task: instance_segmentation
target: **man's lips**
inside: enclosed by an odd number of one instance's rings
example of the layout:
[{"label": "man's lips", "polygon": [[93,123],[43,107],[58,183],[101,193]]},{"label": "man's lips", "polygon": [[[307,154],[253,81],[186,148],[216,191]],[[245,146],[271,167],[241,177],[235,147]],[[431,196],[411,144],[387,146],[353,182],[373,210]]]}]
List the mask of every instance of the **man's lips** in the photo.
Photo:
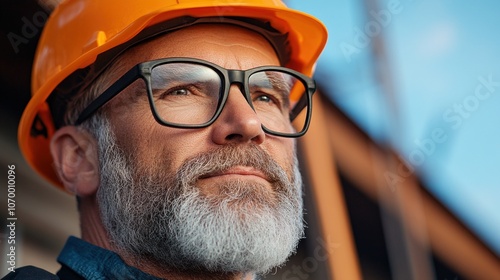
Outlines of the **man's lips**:
[{"label": "man's lips", "polygon": [[229,176],[253,176],[258,177],[265,180],[269,182],[270,181],[268,176],[263,172],[253,167],[245,166],[235,166],[237,167],[232,167],[228,169],[207,174],[200,177],[200,179],[205,179],[218,177]]}]

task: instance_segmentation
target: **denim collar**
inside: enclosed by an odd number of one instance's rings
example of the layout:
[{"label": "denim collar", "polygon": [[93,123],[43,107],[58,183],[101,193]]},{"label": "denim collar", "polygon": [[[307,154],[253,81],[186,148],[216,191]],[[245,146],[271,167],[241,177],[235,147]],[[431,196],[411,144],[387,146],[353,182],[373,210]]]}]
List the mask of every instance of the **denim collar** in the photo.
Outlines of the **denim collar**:
[{"label": "denim collar", "polygon": [[128,266],[116,253],[91,244],[78,238],[71,236],[66,243],[58,258],[58,262],[72,270],[77,274],[86,279],[130,279],[159,280],[161,279],[148,274],[147,274],[134,267]]}]

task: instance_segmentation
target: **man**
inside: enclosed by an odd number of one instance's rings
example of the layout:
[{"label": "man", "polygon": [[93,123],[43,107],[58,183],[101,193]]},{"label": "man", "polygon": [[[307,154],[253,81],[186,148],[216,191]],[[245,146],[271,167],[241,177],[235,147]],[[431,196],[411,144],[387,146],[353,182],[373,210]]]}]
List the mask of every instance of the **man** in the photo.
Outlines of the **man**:
[{"label": "man", "polygon": [[[77,197],[81,223],[82,238],[70,237],[58,260],[63,266],[56,276],[63,279],[251,279],[284,263],[293,251],[303,234],[301,190],[301,180],[295,153],[295,138],[306,133],[311,113],[311,97],[315,90],[315,84],[309,77],[326,40],[326,32],[321,23],[307,15],[287,8],[281,2],[268,0],[210,1],[134,1],[126,4],[121,1],[68,0],[59,6],[48,21],[40,41],[33,72],[33,97],[20,123],[20,146],[29,162],[45,177]],[[42,270],[33,267],[21,269],[6,278],[13,279],[57,279]],[[50,145],[50,156],[45,152]]]}]

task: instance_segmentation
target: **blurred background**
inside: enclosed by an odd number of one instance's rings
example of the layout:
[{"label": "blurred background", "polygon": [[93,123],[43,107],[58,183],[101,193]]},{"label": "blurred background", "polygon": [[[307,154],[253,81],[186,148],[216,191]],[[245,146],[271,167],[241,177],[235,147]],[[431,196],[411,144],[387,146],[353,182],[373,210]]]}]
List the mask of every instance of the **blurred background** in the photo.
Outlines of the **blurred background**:
[{"label": "blurred background", "polygon": [[[477,2],[444,0],[287,0],[287,5],[316,16],[329,28],[329,42],[317,65],[316,78],[319,90],[315,97],[313,124],[307,136],[300,140],[301,164],[306,181],[305,189],[307,236],[300,244],[298,252],[286,266],[269,275],[264,279],[500,279],[500,141],[500,109],[500,38],[496,31],[500,25],[500,2],[491,0]],[[16,164],[17,266],[33,264],[55,272],[59,267],[55,260],[68,235],[79,235],[77,210],[73,198],[41,181],[26,164],[20,155],[16,142],[17,124],[30,95],[30,69],[37,41],[44,23],[57,1],[4,1],[1,13],[0,78],[2,82],[0,158],[5,174],[9,164]],[[2,225],[0,277],[6,274],[7,233]],[[1,191],[0,217],[3,222],[7,220],[7,187]]]}]

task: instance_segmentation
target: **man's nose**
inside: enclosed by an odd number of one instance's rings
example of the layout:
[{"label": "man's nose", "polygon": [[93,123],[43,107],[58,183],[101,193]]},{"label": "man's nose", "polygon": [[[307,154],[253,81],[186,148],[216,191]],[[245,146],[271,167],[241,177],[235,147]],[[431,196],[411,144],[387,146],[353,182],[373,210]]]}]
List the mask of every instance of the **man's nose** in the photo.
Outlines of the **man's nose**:
[{"label": "man's nose", "polygon": [[226,144],[252,142],[260,145],[265,139],[266,135],[262,128],[262,124],[257,115],[245,98],[241,90],[237,85],[233,84],[230,89],[230,91],[224,107],[219,117],[212,125],[212,134],[213,142],[220,145]]}]

